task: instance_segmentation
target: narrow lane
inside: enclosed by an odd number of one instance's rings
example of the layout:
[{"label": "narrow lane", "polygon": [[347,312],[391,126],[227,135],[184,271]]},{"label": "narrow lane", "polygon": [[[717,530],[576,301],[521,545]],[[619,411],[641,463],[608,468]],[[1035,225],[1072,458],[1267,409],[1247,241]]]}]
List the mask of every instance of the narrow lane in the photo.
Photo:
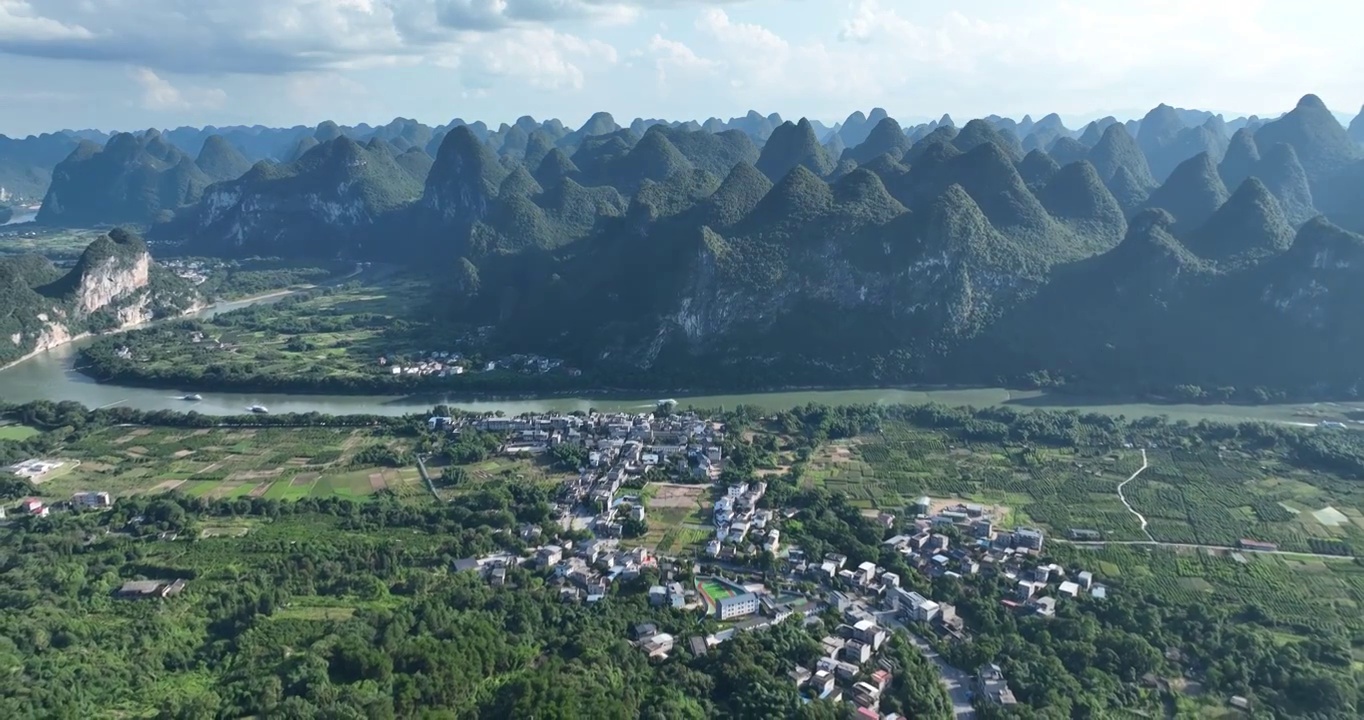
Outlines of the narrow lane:
[{"label": "narrow lane", "polygon": [[1148,466],[1146,450],[1143,448],[1141,452],[1143,462],[1141,467],[1128,478],[1119,484],[1117,488],[1117,493],[1120,500],[1131,514],[1138,518],[1142,532],[1146,535],[1149,541],[1156,542],[1148,528],[1148,522],[1142,514],[1136,511],[1125,497],[1123,491],[1124,486],[1125,486],[1140,475]]},{"label": "narrow lane", "polygon": [[947,691],[953,707],[953,720],[975,720],[976,714],[972,701],[972,675],[951,665],[935,651],[929,643],[901,623],[895,616],[894,611],[873,611],[867,608],[877,618],[877,622],[907,635],[917,650],[927,659],[933,662],[939,673],[941,682]]}]

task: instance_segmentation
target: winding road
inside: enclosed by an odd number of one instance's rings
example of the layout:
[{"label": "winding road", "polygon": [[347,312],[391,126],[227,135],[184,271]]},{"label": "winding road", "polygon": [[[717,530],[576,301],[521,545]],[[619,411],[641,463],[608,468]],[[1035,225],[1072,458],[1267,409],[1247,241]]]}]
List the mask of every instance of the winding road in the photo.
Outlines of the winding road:
[{"label": "winding road", "polygon": [[1140,523],[1141,529],[1151,543],[1156,543],[1155,539],[1150,532],[1148,528],[1148,522],[1142,514],[1136,511],[1125,497],[1123,493],[1123,488],[1148,468],[1148,464],[1146,450],[1142,448],[1141,453],[1143,461],[1141,467],[1128,478],[1117,486],[1117,493],[1120,500],[1131,514],[1137,517]]}]

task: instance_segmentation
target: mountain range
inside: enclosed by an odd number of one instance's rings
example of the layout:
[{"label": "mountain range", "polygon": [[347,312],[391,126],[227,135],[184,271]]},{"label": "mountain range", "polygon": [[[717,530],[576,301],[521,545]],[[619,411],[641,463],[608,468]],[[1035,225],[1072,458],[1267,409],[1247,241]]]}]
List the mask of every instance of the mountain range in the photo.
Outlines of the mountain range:
[{"label": "mountain range", "polygon": [[1355,388],[1363,374],[1348,360],[1364,349],[1364,326],[1349,305],[1363,286],[1364,149],[1318,98],[1310,94],[1278,119],[1225,122],[1218,116],[1161,105],[1131,124],[1108,118],[1071,131],[1057,117],[972,119],[959,127],[951,117],[909,128],[876,109],[832,128],[755,113],[723,123],[618,122],[601,112],[575,130],[526,118],[492,131],[459,123],[427,135],[403,122],[363,142],[327,123],[294,144],[289,162],[259,161],[238,177],[211,182],[250,161],[225,135],[205,138],[195,161],[156,133],[114,136],[102,151],[84,142],[58,167],[48,197],[59,214],[109,214],[119,192],[139,199],[118,221],[157,220],[150,237],[199,253],[378,259],[411,263],[444,277],[431,311],[441,322],[492,327],[491,340],[508,351],[539,352],[679,386],[913,382],[1066,384],[1072,387],[1250,396],[1267,388],[1307,392]]},{"label": "mountain range", "polygon": [[[402,153],[417,149],[434,158],[444,136],[455,127],[466,127],[501,156],[524,161],[529,148],[532,169],[549,146],[559,146],[571,154],[585,137],[608,134],[623,129],[608,113],[598,113],[574,131],[556,119],[539,121],[527,116],[494,128],[480,121],[470,122],[457,118],[443,125],[429,126],[410,118],[396,118],[387,124],[344,126],[328,121],[313,127],[272,128],[263,126],[183,127],[158,132],[163,142],[196,159],[211,140],[225,143],[251,163],[264,160],[280,163],[290,163],[317,144],[345,135],[361,144],[380,139]],[[1156,180],[1163,180],[1179,161],[1205,150],[1216,158],[1225,151],[1229,136],[1244,128],[1255,128],[1266,121],[1254,116],[1226,120],[1212,113],[1160,105],[1144,118],[1123,123],[1130,135],[1138,139]],[[73,152],[83,140],[102,146],[117,134],[93,130],[66,131],[14,139],[0,135],[0,201],[37,201],[46,194],[54,166]],[[982,121],[1017,141],[1022,151],[1049,150],[1063,166],[1073,157],[1073,147],[1053,148],[1062,137],[1091,148],[1115,118],[1104,118],[1077,129],[1067,129],[1059,116],[1050,113],[1035,122],[1030,115],[1020,120],[992,115]],[[761,147],[783,120],[780,115],[751,112],[726,120],[712,117],[702,122],[635,118],[627,127],[638,138],[656,124],[677,130],[702,130],[714,134],[730,130],[741,132]],[[833,162],[838,162],[846,149],[864,145],[873,131],[889,114],[877,107],[869,113],[855,112],[842,122],[827,126],[815,120],[809,121]],[[956,127],[951,117],[902,127],[910,143],[917,142],[939,127]],[[1350,137],[1364,145],[1364,110],[1350,125]],[[889,140],[884,137],[862,150],[862,159]]]}]

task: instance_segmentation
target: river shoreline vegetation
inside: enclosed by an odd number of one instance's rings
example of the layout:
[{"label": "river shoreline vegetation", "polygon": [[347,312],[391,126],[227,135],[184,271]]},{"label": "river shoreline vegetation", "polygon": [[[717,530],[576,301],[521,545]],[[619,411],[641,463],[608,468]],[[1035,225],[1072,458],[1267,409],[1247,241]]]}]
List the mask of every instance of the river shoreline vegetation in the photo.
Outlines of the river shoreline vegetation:
[{"label": "river shoreline vegetation", "polygon": [[[0,464],[46,456],[80,463],[37,485],[9,475],[0,485],[6,501],[34,495],[58,500],[77,490],[111,490],[117,498],[112,511],[14,519],[0,530],[7,559],[0,625],[10,668],[0,706],[10,715],[27,711],[191,718],[247,715],[405,717],[423,708],[434,716],[643,717],[841,718],[834,706],[800,704],[784,673],[816,652],[821,630],[788,623],[726,643],[707,655],[652,664],[623,643],[631,624],[648,620],[674,634],[700,632],[694,618],[646,606],[641,588],[620,587],[600,606],[563,605],[537,573],[513,568],[502,591],[448,570],[453,559],[498,550],[525,551],[515,527],[529,523],[571,539],[548,514],[554,489],[578,459],[564,451],[533,462],[497,456],[498,437],[470,431],[455,439],[429,429],[424,414],[396,418],[299,415],[220,417],[43,402],[3,407],[3,417],[28,431],[0,442]],[[1243,695],[1281,717],[1356,717],[1364,653],[1364,567],[1351,557],[1364,545],[1364,442],[1355,433],[1250,423],[1231,425],[1119,419],[1095,414],[915,406],[807,406],[771,414],[740,407],[711,415],[730,429],[723,483],[760,478],[768,483],[767,506],[797,511],[783,526],[783,538],[815,558],[832,551],[896,570],[908,585],[957,606],[972,637],[963,643],[934,642],[959,668],[999,661],[1021,703],[1006,714],[983,706],[982,717],[1099,717],[1121,710],[1210,717],[1228,695]],[[893,531],[875,521],[879,511],[901,515],[919,494],[996,506],[1006,522],[1046,528],[1048,561],[1093,572],[1109,596],[1063,604],[1053,619],[1014,616],[999,604],[1013,589],[1004,578],[983,575],[927,580],[880,542]],[[694,516],[650,504],[660,488],[648,477],[637,492],[651,510],[644,542],[662,553],[699,557]],[[929,665],[911,650],[892,654],[911,667],[900,705],[942,718]],[[125,579],[188,577],[186,593],[155,605],[109,599]],[[1163,547],[1116,544],[1139,536],[1113,491],[1138,465],[1144,447],[1152,465],[1127,490]],[[1277,542],[1303,556],[1181,546],[1235,544],[1238,535]],[[1092,547],[1066,542],[1069,528],[1089,528],[1114,544]],[[429,457],[437,498],[411,472],[417,453]],[[71,680],[96,657],[100,680]],[[756,557],[755,572],[780,559]]]}]

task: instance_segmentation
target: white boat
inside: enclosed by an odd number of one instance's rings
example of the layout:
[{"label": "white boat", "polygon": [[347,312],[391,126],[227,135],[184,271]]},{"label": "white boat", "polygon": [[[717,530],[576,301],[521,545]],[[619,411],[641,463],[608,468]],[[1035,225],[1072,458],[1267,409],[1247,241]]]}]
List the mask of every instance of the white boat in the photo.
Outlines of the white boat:
[{"label": "white boat", "polygon": [[200,401],[204,398],[200,394],[194,393],[196,394],[189,394],[182,397],[181,399],[187,401]]},{"label": "white boat", "polygon": [[257,404],[258,405],[253,405],[248,408],[250,412],[258,414],[268,414],[269,410],[265,406]]}]

